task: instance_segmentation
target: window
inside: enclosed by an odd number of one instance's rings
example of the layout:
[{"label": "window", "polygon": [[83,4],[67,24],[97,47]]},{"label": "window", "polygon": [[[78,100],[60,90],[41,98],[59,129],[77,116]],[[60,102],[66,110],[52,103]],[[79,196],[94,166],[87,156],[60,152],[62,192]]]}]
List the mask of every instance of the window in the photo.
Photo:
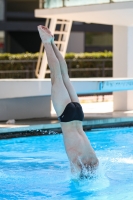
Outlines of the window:
[{"label": "window", "polygon": [[85,39],[85,43],[86,45],[97,46],[112,46],[112,34],[110,33],[86,33]]},{"label": "window", "polygon": [[101,32],[96,33],[88,32],[86,33],[85,34],[85,51],[90,51],[92,50],[97,51],[112,50],[112,35],[111,33]]}]

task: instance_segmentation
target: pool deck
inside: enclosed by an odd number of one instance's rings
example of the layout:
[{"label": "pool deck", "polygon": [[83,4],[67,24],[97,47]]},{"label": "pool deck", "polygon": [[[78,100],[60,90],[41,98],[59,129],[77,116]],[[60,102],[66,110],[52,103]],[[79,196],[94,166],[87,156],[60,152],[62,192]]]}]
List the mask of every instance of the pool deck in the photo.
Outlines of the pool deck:
[{"label": "pool deck", "polygon": [[[85,113],[85,117],[83,122],[83,126],[85,130],[88,130],[96,128],[110,127],[129,126],[133,126],[133,111],[121,111],[113,112],[113,103],[111,99],[110,101],[98,102],[89,102],[91,103],[85,102],[81,102],[83,109]],[[8,124],[5,122],[0,122],[0,137],[1,139],[5,138],[22,136],[33,135],[41,135],[53,133],[53,131],[57,132],[61,132],[60,124],[57,120],[55,113],[53,113],[53,115],[51,119],[42,118],[40,119],[34,119],[20,120],[14,121],[16,122],[12,124]],[[94,96],[93,99],[94,101]]]}]

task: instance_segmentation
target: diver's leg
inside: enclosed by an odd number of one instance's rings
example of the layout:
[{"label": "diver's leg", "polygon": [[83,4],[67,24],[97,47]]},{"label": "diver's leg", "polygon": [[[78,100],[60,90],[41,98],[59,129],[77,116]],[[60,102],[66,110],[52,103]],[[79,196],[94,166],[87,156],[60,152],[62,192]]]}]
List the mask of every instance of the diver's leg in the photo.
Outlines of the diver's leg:
[{"label": "diver's leg", "polygon": [[66,62],[63,57],[54,43],[54,41],[52,41],[52,45],[57,58],[58,58],[60,65],[62,77],[64,83],[66,87],[72,102],[79,102],[79,100],[74,88],[71,82],[70,81],[68,73],[67,65]]},{"label": "diver's leg", "polygon": [[42,41],[44,44],[46,52],[48,63],[49,66],[51,71],[51,77],[52,87],[51,94],[52,100],[55,110],[57,114],[57,116],[60,116],[64,110],[67,104],[71,102],[71,100],[68,93],[66,88],[63,82],[61,73],[60,69],[60,65],[58,60],[54,52],[52,45],[51,46],[50,36],[46,35],[44,31],[40,28],[38,28]]},{"label": "diver's leg", "polygon": [[50,68],[51,72],[51,79],[52,83],[51,96],[54,107],[58,117],[59,116],[60,116],[64,110],[67,104],[71,102],[71,100],[68,93],[66,88],[63,82],[61,73],[60,69],[60,65],[58,60],[55,55],[51,44],[47,43],[45,43],[45,48],[48,61],[48,64]]}]

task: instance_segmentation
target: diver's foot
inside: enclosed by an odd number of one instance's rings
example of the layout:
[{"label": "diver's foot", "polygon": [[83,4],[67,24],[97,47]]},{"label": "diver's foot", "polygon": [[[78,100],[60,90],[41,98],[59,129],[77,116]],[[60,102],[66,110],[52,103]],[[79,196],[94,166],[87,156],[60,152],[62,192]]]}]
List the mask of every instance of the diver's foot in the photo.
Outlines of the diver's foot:
[{"label": "diver's foot", "polygon": [[48,28],[44,26],[41,25],[39,26],[38,27],[39,34],[43,43],[43,44],[48,43],[49,43],[53,42],[54,38]]},{"label": "diver's foot", "polygon": [[95,177],[96,175],[96,171],[98,167],[99,163],[98,159],[97,158],[94,158],[90,159],[90,160],[87,164],[83,164],[83,162],[80,169],[81,169],[79,176],[80,179],[88,179],[89,178],[90,179]]}]

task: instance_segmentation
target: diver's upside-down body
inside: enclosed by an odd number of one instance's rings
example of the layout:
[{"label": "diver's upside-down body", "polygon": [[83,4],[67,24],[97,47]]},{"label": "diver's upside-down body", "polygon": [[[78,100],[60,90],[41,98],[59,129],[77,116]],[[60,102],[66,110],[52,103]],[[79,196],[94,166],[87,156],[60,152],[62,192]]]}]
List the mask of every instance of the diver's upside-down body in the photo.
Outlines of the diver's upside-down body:
[{"label": "diver's upside-down body", "polygon": [[86,135],[83,130],[82,123],[84,116],[81,105],[80,105],[78,97],[75,91],[73,86],[70,81],[68,74],[67,64],[54,43],[54,39],[50,31],[46,27],[42,26],[38,26],[38,30],[43,43],[44,44],[49,66],[51,71],[51,81],[52,85],[51,92],[51,96],[54,107],[62,128],[64,142],[67,155],[71,164],[72,171],[76,170],[82,173],[84,167],[89,170],[95,168],[98,164],[98,160],[94,151]]}]

